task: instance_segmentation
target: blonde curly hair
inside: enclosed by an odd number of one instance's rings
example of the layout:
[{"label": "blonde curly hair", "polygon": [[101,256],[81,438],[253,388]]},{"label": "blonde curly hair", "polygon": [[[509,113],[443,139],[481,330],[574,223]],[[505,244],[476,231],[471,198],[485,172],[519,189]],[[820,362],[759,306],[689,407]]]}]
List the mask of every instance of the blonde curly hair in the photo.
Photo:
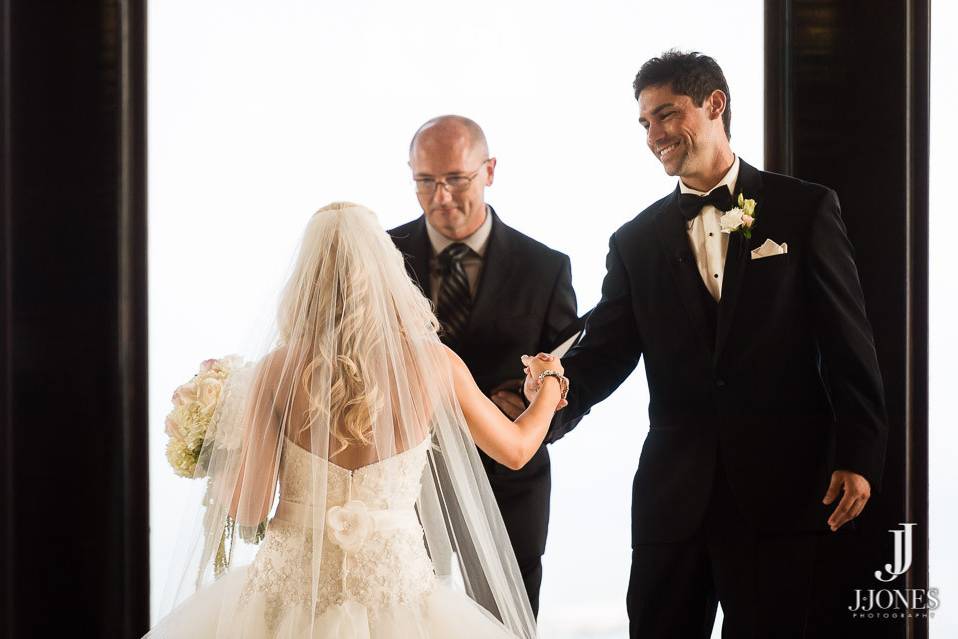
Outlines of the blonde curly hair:
[{"label": "blonde curly hair", "polygon": [[[390,343],[397,344],[408,338],[406,327],[400,318],[410,310],[395,308],[400,293],[412,301],[413,324],[435,335],[439,326],[429,303],[406,274],[403,258],[370,210],[349,202],[336,202],[317,211],[308,225],[293,273],[283,293],[279,307],[280,343],[290,347],[303,346],[315,355],[303,364],[299,384],[309,399],[309,411],[302,433],[323,420],[329,424],[331,438],[338,446],[331,456],[352,445],[361,446],[370,445],[373,425],[386,406],[389,390],[381,388],[369,371]],[[390,336],[390,326],[378,320],[382,315],[370,311],[388,303],[398,322],[398,335]],[[404,291],[390,291],[390,285],[409,288]],[[323,309],[334,309],[334,313],[324,313]],[[326,325],[317,325],[322,317]]]}]

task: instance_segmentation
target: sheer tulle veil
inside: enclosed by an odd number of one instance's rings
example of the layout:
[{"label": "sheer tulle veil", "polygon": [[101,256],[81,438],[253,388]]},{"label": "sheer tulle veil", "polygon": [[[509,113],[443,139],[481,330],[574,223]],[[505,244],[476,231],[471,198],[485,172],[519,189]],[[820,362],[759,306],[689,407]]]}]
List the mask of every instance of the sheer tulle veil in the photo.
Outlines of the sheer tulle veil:
[{"label": "sheer tulle veil", "polygon": [[[312,530],[301,564],[314,595],[290,604],[288,612],[307,624],[318,614],[316,590],[323,579],[325,545],[330,543],[327,501],[329,462],[348,470],[373,465],[422,445],[429,448],[415,510],[423,529],[423,543],[438,579],[467,593],[517,637],[535,637],[535,625],[511,545],[455,394],[448,357],[437,336],[438,325],[429,303],[408,276],[401,256],[371,210],[352,203],[335,203],[318,210],[309,220],[290,276],[280,296],[273,335],[265,352],[247,354],[247,365],[234,369],[227,382],[201,452],[202,477],[194,480],[199,492],[194,512],[181,535],[160,612],[163,616],[202,592],[216,590],[220,602],[214,636],[243,636],[235,624],[247,605],[242,578],[274,520],[283,489],[281,479],[284,460],[292,446],[306,450],[320,462],[310,466],[311,478],[298,512]],[[161,621],[150,636],[165,636],[166,625]]]}]

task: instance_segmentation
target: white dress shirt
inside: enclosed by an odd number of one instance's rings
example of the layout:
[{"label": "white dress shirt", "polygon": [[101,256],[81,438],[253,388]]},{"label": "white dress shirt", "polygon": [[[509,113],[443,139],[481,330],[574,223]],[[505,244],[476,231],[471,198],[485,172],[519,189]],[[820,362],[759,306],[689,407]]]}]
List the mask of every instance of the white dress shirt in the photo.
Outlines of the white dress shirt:
[{"label": "white dress shirt", "polygon": [[[460,241],[468,246],[475,253],[465,256],[462,260],[462,265],[468,280],[470,289],[470,295],[474,298],[476,293],[484,255],[486,251],[493,224],[493,217],[487,204],[484,223],[471,235]],[[455,241],[444,236],[429,223],[427,217],[426,224],[427,233],[433,250],[430,260],[430,277],[431,297],[434,304],[438,304],[438,296],[441,285],[441,274],[438,262],[438,255]]]},{"label": "white dress shirt", "polygon": [[[690,246],[695,257],[697,267],[707,289],[716,301],[720,301],[724,272],[724,268],[728,247],[729,235],[721,232],[720,219],[724,213],[711,205],[706,205],[700,212],[687,226]],[[706,192],[698,191],[687,186],[680,180],[680,192],[703,196],[720,186],[726,185],[734,196],[740,163],[739,159],[736,155],[734,162],[721,181]]]}]

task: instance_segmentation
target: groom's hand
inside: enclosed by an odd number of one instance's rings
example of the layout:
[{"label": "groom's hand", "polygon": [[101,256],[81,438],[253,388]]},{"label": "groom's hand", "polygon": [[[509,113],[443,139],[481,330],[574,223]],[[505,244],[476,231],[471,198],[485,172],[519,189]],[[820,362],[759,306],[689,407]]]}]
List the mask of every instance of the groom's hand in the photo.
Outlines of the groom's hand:
[{"label": "groom's hand", "polygon": [[841,526],[855,518],[861,513],[870,497],[870,484],[863,476],[851,471],[843,470],[837,470],[832,473],[830,485],[822,502],[827,505],[832,503],[838,495],[840,490],[844,492],[843,497],[828,520],[828,524],[833,532],[838,530]]}]

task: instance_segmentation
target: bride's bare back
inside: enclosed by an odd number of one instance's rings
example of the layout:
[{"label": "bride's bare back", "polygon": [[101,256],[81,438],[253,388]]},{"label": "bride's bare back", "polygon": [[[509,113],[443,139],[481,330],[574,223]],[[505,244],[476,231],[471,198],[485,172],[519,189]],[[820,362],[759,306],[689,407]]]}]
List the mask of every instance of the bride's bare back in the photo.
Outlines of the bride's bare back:
[{"label": "bride's bare back", "polygon": [[[286,411],[286,438],[302,448],[327,459],[339,467],[352,470],[371,465],[417,446],[428,435],[431,412],[427,395],[418,377],[417,368],[405,357],[405,369],[412,379],[408,379],[408,387],[420,409],[414,413],[421,418],[410,422],[408,416],[411,411],[404,411],[408,419],[400,419],[399,400],[395,386],[388,390],[390,404],[385,411],[392,416],[392,436],[388,442],[379,441],[372,435],[368,444],[352,441],[344,442],[333,434],[345,432],[344,423],[334,423],[326,442],[316,442],[308,424],[310,413],[309,398],[302,385],[305,366],[292,374],[275,371],[268,383],[275,397],[274,408],[279,419]],[[288,361],[288,346],[277,350],[272,356],[279,361]],[[268,371],[275,367],[267,366],[263,369]]]}]

